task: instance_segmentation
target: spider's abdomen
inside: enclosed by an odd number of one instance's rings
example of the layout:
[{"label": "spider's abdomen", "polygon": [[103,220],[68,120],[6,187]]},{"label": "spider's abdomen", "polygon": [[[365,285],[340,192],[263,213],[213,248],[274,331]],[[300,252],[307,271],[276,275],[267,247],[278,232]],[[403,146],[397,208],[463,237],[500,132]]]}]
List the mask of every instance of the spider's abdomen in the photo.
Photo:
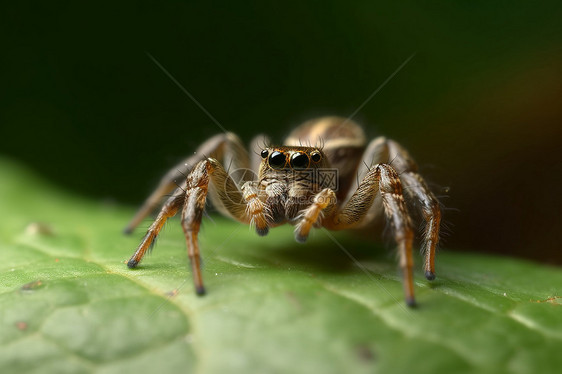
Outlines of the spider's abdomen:
[{"label": "spider's abdomen", "polygon": [[313,146],[321,148],[327,159],[330,167],[338,170],[338,188],[335,195],[340,199],[344,197],[351,185],[356,174],[359,163],[366,146],[366,137],[363,130],[358,124],[351,120],[341,117],[331,116],[329,117],[323,117],[311,120],[304,123],[292,131],[286,139],[284,143],[289,146]]},{"label": "spider's abdomen", "polygon": [[318,147],[324,150],[332,148],[349,147],[364,148],[366,142],[366,138],[363,129],[354,121],[342,117],[332,116],[315,119],[305,122],[293,130],[285,140],[284,144],[288,146],[303,146]]}]

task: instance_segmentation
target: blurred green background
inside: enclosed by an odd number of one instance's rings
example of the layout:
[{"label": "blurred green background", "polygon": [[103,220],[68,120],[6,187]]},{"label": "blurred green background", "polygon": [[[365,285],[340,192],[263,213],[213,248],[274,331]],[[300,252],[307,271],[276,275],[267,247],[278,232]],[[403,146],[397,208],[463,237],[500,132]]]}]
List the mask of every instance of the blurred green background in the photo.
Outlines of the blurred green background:
[{"label": "blurred green background", "polygon": [[170,167],[219,129],[146,55],[152,54],[224,127],[247,140],[260,131],[280,141],[293,125],[313,116],[331,114],[349,116],[414,52],[416,56],[355,116],[371,136],[383,134],[398,141],[409,149],[434,189],[447,208],[445,218],[450,228],[442,246],[446,249],[476,250],[522,256],[552,263],[562,263],[559,240],[561,201],[559,190],[562,170],[559,153],[562,137],[562,8],[558,2],[469,1],[444,2],[428,1],[375,2],[311,1],[306,2],[154,1],[85,2],[58,1],[42,3],[24,1],[4,3],[0,12],[2,51],[0,118],[0,155],[19,160],[63,188],[97,199],[138,205]]}]

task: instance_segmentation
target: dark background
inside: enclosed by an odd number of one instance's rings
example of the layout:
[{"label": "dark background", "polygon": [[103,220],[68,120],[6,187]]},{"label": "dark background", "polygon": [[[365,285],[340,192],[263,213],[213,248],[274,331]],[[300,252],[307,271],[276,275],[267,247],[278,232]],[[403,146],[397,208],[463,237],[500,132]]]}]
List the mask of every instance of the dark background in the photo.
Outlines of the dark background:
[{"label": "dark background", "polygon": [[443,199],[450,230],[442,247],[518,255],[553,263],[562,263],[559,240],[561,203],[560,195],[562,115],[562,9],[556,2],[496,1],[445,2],[409,1],[376,3],[369,1],[252,2],[180,1],[53,2],[13,2],[0,8],[2,53],[0,77],[0,154],[20,161],[65,189],[101,200],[108,198],[123,204],[138,205],[166,170],[219,129],[148,57],[149,52],[228,130],[236,132],[246,141],[261,131],[280,141],[293,125],[313,116],[331,114],[349,116],[411,55],[417,54],[355,117],[372,137],[381,133],[402,143],[414,155],[437,194],[451,196]]}]

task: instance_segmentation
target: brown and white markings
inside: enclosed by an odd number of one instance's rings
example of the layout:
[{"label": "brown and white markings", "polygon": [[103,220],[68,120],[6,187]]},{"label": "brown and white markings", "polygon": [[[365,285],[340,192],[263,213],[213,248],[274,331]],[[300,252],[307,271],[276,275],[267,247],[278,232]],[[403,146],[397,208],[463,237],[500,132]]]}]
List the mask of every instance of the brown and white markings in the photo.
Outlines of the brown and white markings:
[{"label": "brown and white markings", "polygon": [[[128,234],[151,212],[157,207],[162,197],[172,192],[128,263],[129,268],[136,267],[155,240],[166,220],[181,211],[181,223],[185,234],[196,292],[200,295],[205,294],[200,265],[200,251],[197,237],[207,197],[221,213],[243,223],[253,225],[260,236],[267,235],[269,228],[288,223],[295,225],[295,239],[300,242],[305,242],[312,227],[324,227],[330,230],[355,229],[368,227],[386,219],[392,229],[394,239],[398,246],[399,264],[402,271],[406,304],[415,306],[412,251],[414,235],[412,220],[405,200],[411,201],[425,221],[423,248],[425,277],[429,280],[435,279],[435,252],[439,237],[441,213],[439,203],[417,171],[417,166],[406,150],[393,141],[380,136],[368,143],[362,129],[353,121],[338,117],[324,117],[309,121],[296,128],[288,137],[282,146],[258,146],[270,143],[262,136],[255,138],[248,153],[235,133],[218,134],[201,145],[196,153],[168,172],[125,229]],[[222,165],[231,165],[228,173]],[[183,181],[178,187],[175,180]],[[355,189],[355,181],[361,181]]]}]

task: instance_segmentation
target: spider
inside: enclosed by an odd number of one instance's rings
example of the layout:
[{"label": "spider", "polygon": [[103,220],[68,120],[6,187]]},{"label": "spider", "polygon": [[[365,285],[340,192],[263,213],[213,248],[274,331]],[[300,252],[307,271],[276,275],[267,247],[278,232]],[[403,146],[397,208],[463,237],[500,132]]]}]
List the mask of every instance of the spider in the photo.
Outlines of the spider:
[{"label": "spider", "polygon": [[[149,196],[125,229],[130,234],[140,222],[158,206],[162,197],[172,192],[127,264],[130,269],[136,267],[151,247],[167,219],[181,211],[181,224],[185,235],[196,294],[205,294],[201,271],[198,235],[207,196],[219,212],[240,222],[254,226],[258,235],[266,236],[270,228],[287,223],[295,226],[295,240],[305,242],[312,227],[334,230],[369,228],[385,219],[391,228],[398,251],[406,304],[413,307],[416,303],[414,294],[412,249],[414,236],[413,225],[406,201],[421,214],[425,222],[422,251],[424,262],[425,277],[429,280],[435,279],[435,254],[439,236],[441,216],[440,204],[417,171],[417,166],[406,150],[394,141],[381,136],[368,143],[363,130],[356,122],[340,117],[322,117],[304,123],[292,131],[282,146],[258,146],[271,143],[263,135],[252,140],[251,149],[261,151],[249,154],[235,134],[225,133],[214,136],[202,144],[194,154],[169,171],[154,192]],[[176,180],[184,181],[176,186]],[[228,165],[228,172],[223,165]]]}]

